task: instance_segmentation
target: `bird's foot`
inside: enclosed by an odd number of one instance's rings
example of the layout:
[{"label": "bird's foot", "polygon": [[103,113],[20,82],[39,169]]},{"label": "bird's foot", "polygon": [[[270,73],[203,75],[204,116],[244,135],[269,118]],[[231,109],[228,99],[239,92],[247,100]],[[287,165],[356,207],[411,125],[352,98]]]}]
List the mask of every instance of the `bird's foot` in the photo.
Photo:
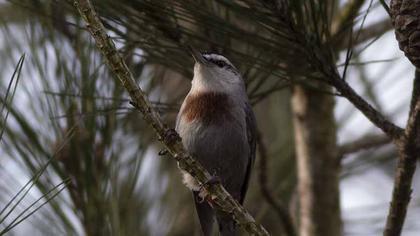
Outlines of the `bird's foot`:
[{"label": "bird's foot", "polygon": [[175,130],[176,129],[171,128],[166,130],[164,136],[162,137],[165,144],[171,145],[172,144],[176,142],[181,141],[181,138]]},{"label": "bird's foot", "polygon": [[213,175],[212,175],[209,180],[204,183],[204,185],[210,186],[212,185],[221,184],[221,178],[219,176]]},{"label": "bird's foot", "polygon": [[[167,129],[163,135],[164,136],[160,138],[160,141],[162,141],[167,145],[171,145],[178,141],[181,141],[181,139],[177,132],[176,133],[175,129],[171,128],[172,129]],[[168,154],[170,152],[166,149],[161,149],[158,154],[161,156],[164,156]]]},{"label": "bird's foot", "polygon": [[160,156],[165,156],[170,152],[166,149],[163,149],[159,151],[158,154]]},{"label": "bird's foot", "polygon": [[200,203],[205,201],[206,199],[211,206],[212,203],[212,199],[209,192],[206,189],[206,187],[212,186],[217,184],[221,184],[221,180],[219,176],[214,175],[212,176],[211,176],[209,180],[204,183],[200,185],[199,193],[198,195],[200,198]]}]

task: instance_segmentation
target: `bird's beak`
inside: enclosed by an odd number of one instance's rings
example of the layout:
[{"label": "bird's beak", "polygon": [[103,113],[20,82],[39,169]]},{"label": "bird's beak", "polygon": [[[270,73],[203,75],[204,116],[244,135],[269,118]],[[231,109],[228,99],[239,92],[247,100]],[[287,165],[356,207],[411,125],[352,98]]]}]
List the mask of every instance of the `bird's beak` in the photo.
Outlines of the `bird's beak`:
[{"label": "bird's beak", "polygon": [[201,53],[197,50],[191,46],[188,46],[189,51],[192,56],[194,59],[196,63],[203,64],[206,62]]}]

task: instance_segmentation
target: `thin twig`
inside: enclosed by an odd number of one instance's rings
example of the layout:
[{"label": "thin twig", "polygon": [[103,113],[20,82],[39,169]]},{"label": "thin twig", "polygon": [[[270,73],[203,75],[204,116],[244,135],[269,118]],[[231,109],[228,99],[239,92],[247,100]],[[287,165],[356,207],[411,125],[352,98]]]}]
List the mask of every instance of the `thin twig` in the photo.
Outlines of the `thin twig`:
[{"label": "thin twig", "polygon": [[389,7],[384,0],[379,0],[380,4],[382,5],[384,9],[387,13],[390,17],[391,16],[390,12],[390,8]]},{"label": "thin twig", "polygon": [[374,124],[379,128],[389,137],[395,142],[399,142],[399,141],[403,134],[404,130],[386,119],[382,114],[370,105],[370,104],[354,91],[354,89],[346,82],[337,76],[329,81],[341,94],[341,95],[345,97],[359,110]]},{"label": "thin twig", "polygon": [[383,134],[379,134],[381,135],[368,135],[364,136],[359,139],[342,144],[338,149],[338,152],[340,157],[344,155],[360,151],[366,149],[374,148],[380,146],[391,143],[391,139],[387,136]]},{"label": "thin twig", "polygon": [[[159,115],[152,107],[145,94],[137,84],[123,59],[118,53],[112,40],[107,34],[105,29],[93,7],[89,0],[75,0],[74,4],[85,22],[89,31],[95,40],[97,46],[103,55],[110,69],[121,82],[130,95],[133,105],[142,113],[146,122],[152,126],[162,143],[175,160],[177,160],[180,168],[187,172],[192,176],[200,183],[206,183],[211,179],[211,175],[190,155],[186,151],[180,139],[166,138],[171,130],[161,120]],[[262,225],[256,223],[252,216],[237,202],[231,196],[219,183],[211,186],[203,185],[209,196],[207,200],[211,200],[212,204],[216,209],[229,213],[236,222],[252,235],[269,235]]]}]

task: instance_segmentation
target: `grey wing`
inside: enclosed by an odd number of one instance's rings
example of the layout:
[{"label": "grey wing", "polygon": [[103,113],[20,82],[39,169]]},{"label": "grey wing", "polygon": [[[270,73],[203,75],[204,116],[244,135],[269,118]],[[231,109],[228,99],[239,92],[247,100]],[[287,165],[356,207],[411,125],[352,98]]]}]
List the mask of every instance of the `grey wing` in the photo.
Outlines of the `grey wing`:
[{"label": "grey wing", "polygon": [[250,104],[246,102],[244,109],[246,117],[246,121],[247,137],[250,150],[249,154],[247,167],[244,184],[243,185],[241,191],[241,196],[240,203],[243,204],[248,186],[251,174],[251,171],[255,160],[256,152],[256,143],[257,133],[256,120]]}]

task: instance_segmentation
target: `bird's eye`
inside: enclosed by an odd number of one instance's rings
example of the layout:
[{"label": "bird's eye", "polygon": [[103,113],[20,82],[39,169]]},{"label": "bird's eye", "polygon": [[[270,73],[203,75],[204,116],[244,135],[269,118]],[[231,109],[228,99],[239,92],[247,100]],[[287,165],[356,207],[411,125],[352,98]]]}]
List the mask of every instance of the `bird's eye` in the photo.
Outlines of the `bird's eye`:
[{"label": "bird's eye", "polygon": [[213,63],[217,65],[219,67],[223,67],[227,65],[224,61],[219,60],[217,61],[213,61]]}]

